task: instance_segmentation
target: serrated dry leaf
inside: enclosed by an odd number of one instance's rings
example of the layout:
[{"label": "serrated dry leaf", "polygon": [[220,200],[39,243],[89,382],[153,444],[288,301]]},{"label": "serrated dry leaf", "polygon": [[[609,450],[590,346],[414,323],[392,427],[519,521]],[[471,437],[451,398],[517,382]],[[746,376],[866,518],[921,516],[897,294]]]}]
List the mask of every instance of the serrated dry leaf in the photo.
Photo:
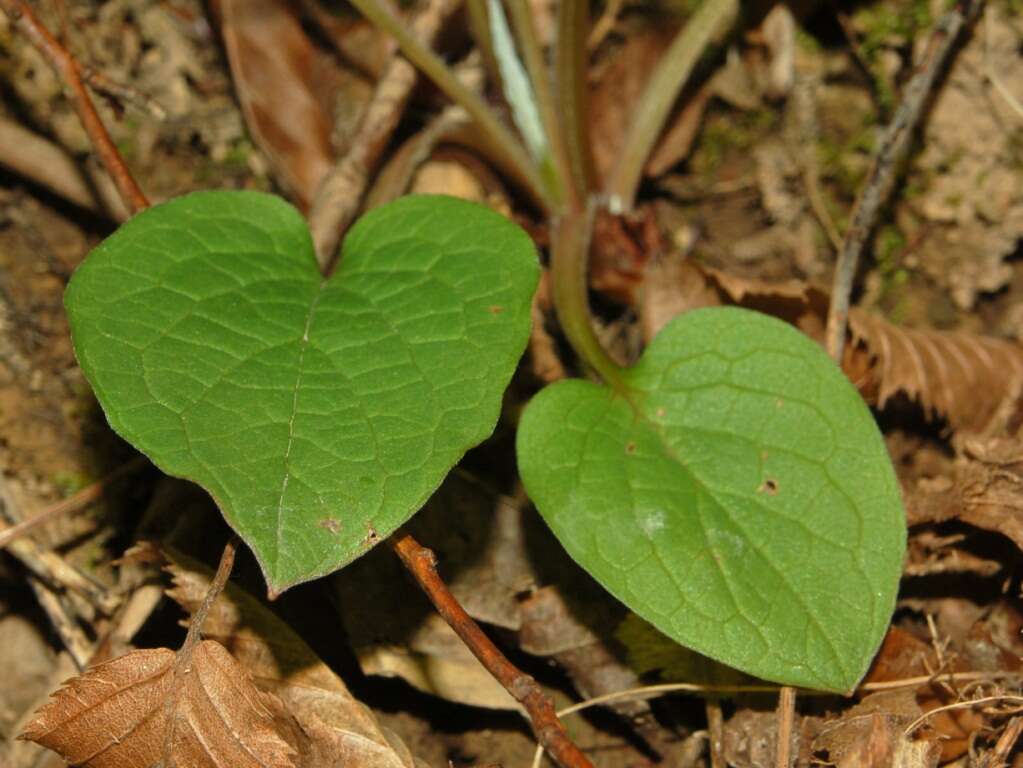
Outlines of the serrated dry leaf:
[{"label": "serrated dry leaf", "polygon": [[279,736],[273,720],[271,700],[255,688],[250,677],[220,644],[206,639],[194,648],[188,666],[175,675],[176,653],[166,648],[138,650],[97,666],[68,681],[35,716],[21,736],[58,752],[69,763],[90,768],[149,768],[157,763],[184,768],[294,768],[293,749]]},{"label": "serrated dry leaf", "polygon": [[918,402],[929,417],[944,416],[955,430],[984,435],[998,427],[1003,406],[1016,400],[1023,385],[1023,347],[1009,341],[975,334],[901,328],[884,320],[860,311],[850,313],[850,326],[854,340],[863,345],[874,362],[867,387],[876,388],[876,402],[881,407],[895,395],[901,393]]},{"label": "serrated dry leaf", "polygon": [[[406,746],[394,735],[380,725],[371,711],[353,697],[343,682],[292,629],[255,598],[230,582],[211,607],[203,628],[204,636],[215,639],[227,647],[252,677],[257,687],[278,697],[306,737],[297,740],[302,754],[300,762],[303,768],[327,766],[357,765],[361,768],[412,768],[416,763]],[[165,553],[175,585],[167,594],[189,612],[194,612],[208,590],[211,574],[204,566],[169,548]]]},{"label": "serrated dry leaf", "polygon": [[239,102],[252,138],[268,157],[278,178],[303,210],[307,209],[320,183],[333,163],[334,155],[331,139],[333,119],[313,88],[325,71],[318,53],[303,30],[292,5],[284,0],[215,0],[212,4],[218,18]]}]

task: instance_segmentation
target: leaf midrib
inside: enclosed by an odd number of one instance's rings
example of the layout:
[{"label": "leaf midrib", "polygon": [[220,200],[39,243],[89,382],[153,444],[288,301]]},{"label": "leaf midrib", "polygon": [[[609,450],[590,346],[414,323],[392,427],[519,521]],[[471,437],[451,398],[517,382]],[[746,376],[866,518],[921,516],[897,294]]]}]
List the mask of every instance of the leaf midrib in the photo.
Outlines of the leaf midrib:
[{"label": "leaf midrib", "polygon": [[297,364],[296,382],[293,389],[292,407],[288,423],[288,438],[283,459],[283,475],[276,516],[274,572],[276,577],[280,576],[278,571],[282,544],[283,522],[283,501],[291,475],[290,468],[290,455],[294,442],[295,432],[294,428],[297,414],[299,394],[305,369],[304,368],[305,355],[310,343],[309,334],[317,307],[329,280],[323,277],[311,301],[302,335],[299,341],[300,349]]}]

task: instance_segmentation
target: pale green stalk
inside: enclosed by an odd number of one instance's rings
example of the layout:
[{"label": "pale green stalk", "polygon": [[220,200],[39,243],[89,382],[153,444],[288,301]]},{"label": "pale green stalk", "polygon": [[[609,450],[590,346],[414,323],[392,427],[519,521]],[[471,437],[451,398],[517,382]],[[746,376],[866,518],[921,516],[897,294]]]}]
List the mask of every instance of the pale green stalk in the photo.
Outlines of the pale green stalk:
[{"label": "pale green stalk", "polygon": [[559,4],[558,17],[558,42],[556,52],[556,83],[559,96],[559,109],[558,120],[565,145],[571,177],[566,184],[583,201],[596,187],[595,174],[589,130],[588,93],[587,75],[588,69],[588,56],[587,39],[590,26],[588,3],[581,0],[564,0]]},{"label": "pale green stalk", "polygon": [[529,191],[540,205],[548,211],[554,210],[556,196],[550,186],[544,181],[519,139],[498,120],[494,112],[474,93],[463,85],[445,63],[411,34],[402,22],[377,0],[352,0],[352,4],[372,22],[394,38],[403,54],[453,101],[462,106],[478,126],[485,137],[489,151],[517,169]]},{"label": "pale green stalk", "polygon": [[552,223],[551,267],[555,308],[562,328],[572,347],[584,362],[600,375],[606,384],[620,392],[626,391],[622,368],[610,358],[597,337],[593,327],[589,307],[587,265],[595,207],[591,204],[586,211],[571,209]]},{"label": "pale green stalk", "polygon": [[675,39],[655,70],[640,99],[619,160],[605,184],[605,190],[612,212],[631,211],[642,176],[643,169],[655,146],[676,101],[683,87],[706,48],[732,27],[739,12],[739,0],[706,0]]}]

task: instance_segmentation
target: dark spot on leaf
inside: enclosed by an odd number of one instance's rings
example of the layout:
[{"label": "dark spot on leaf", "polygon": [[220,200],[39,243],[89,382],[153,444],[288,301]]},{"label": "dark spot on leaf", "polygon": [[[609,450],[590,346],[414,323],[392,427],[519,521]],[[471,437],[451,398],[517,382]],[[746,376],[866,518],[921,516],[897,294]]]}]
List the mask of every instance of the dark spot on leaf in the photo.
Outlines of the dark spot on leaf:
[{"label": "dark spot on leaf", "polygon": [[368,530],[363,542],[365,546],[371,546],[379,541],[380,537],[371,523],[367,525]]},{"label": "dark spot on leaf", "polygon": [[625,447],[625,452],[630,455],[634,454],[636,449],[636,443],[630,440]]},{"label": "dark spot on leaf", "polygon": [[340,521],[330,518],[325,518],[319,521],[318,525],[334,534],[339,534],[342,528],[342,525]]},{"label": "dark spot on leaf", "polygon": [[660,418],[664,417],[666,415],[666,411],[663,407],[656,409],[656,415],[659,419]]},{"label": "dark spot on leaf", "polygon": [[765,493],[772,496],[778,492],[778,482],[772,478],[766,478],[758,489],[758,493]]},{"label": "dark spot on leaf", "polygon": [[496,315],[504,312],[506,308],[496,305],[488,307],[488,311],[492,314]]}]

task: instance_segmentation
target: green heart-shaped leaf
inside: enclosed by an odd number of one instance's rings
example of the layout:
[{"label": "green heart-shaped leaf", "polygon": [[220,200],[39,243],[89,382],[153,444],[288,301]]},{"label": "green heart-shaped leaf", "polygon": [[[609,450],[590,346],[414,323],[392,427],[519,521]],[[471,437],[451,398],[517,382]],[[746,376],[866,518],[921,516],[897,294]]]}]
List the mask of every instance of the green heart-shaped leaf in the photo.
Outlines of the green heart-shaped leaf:
[{"label": "green heart-shaped leaf", "polygon": [[308,229],[298,212],[278,198],[253,192],[194,193],[148,210],[132,219],[91,253],[73,277],[65,297],[77,356],[114,429],[170,474],[196,481],[212,494],[230,524],[255,551],[272,593],[336,570],[388,535],[418,510],[462,455],[493,432],[505,388],[529,337],[531,297],[539,274],[534,245],[519,227],[479,205],[444,197],[407,197],[363,216],[345,239],[339,271],[327,281],[319,274]]},{"label": "green heart-shaped leaf", "polygon": [[518,431],[518,465],[528,493],[570,555],[631,609],[680,643],[748,673],[779,682],[837,691],[850,690],[861,678],[880,643],[893,610],[905,544],[905,524],[894,470],[874,421],[855,389],[815,344],[790,326],[762,315],[731,307],[691,311],[669,324],[650,345],[639,364],[625,372],[623,392],[582,381],[564,381],[544,389],[526,408]]}]

